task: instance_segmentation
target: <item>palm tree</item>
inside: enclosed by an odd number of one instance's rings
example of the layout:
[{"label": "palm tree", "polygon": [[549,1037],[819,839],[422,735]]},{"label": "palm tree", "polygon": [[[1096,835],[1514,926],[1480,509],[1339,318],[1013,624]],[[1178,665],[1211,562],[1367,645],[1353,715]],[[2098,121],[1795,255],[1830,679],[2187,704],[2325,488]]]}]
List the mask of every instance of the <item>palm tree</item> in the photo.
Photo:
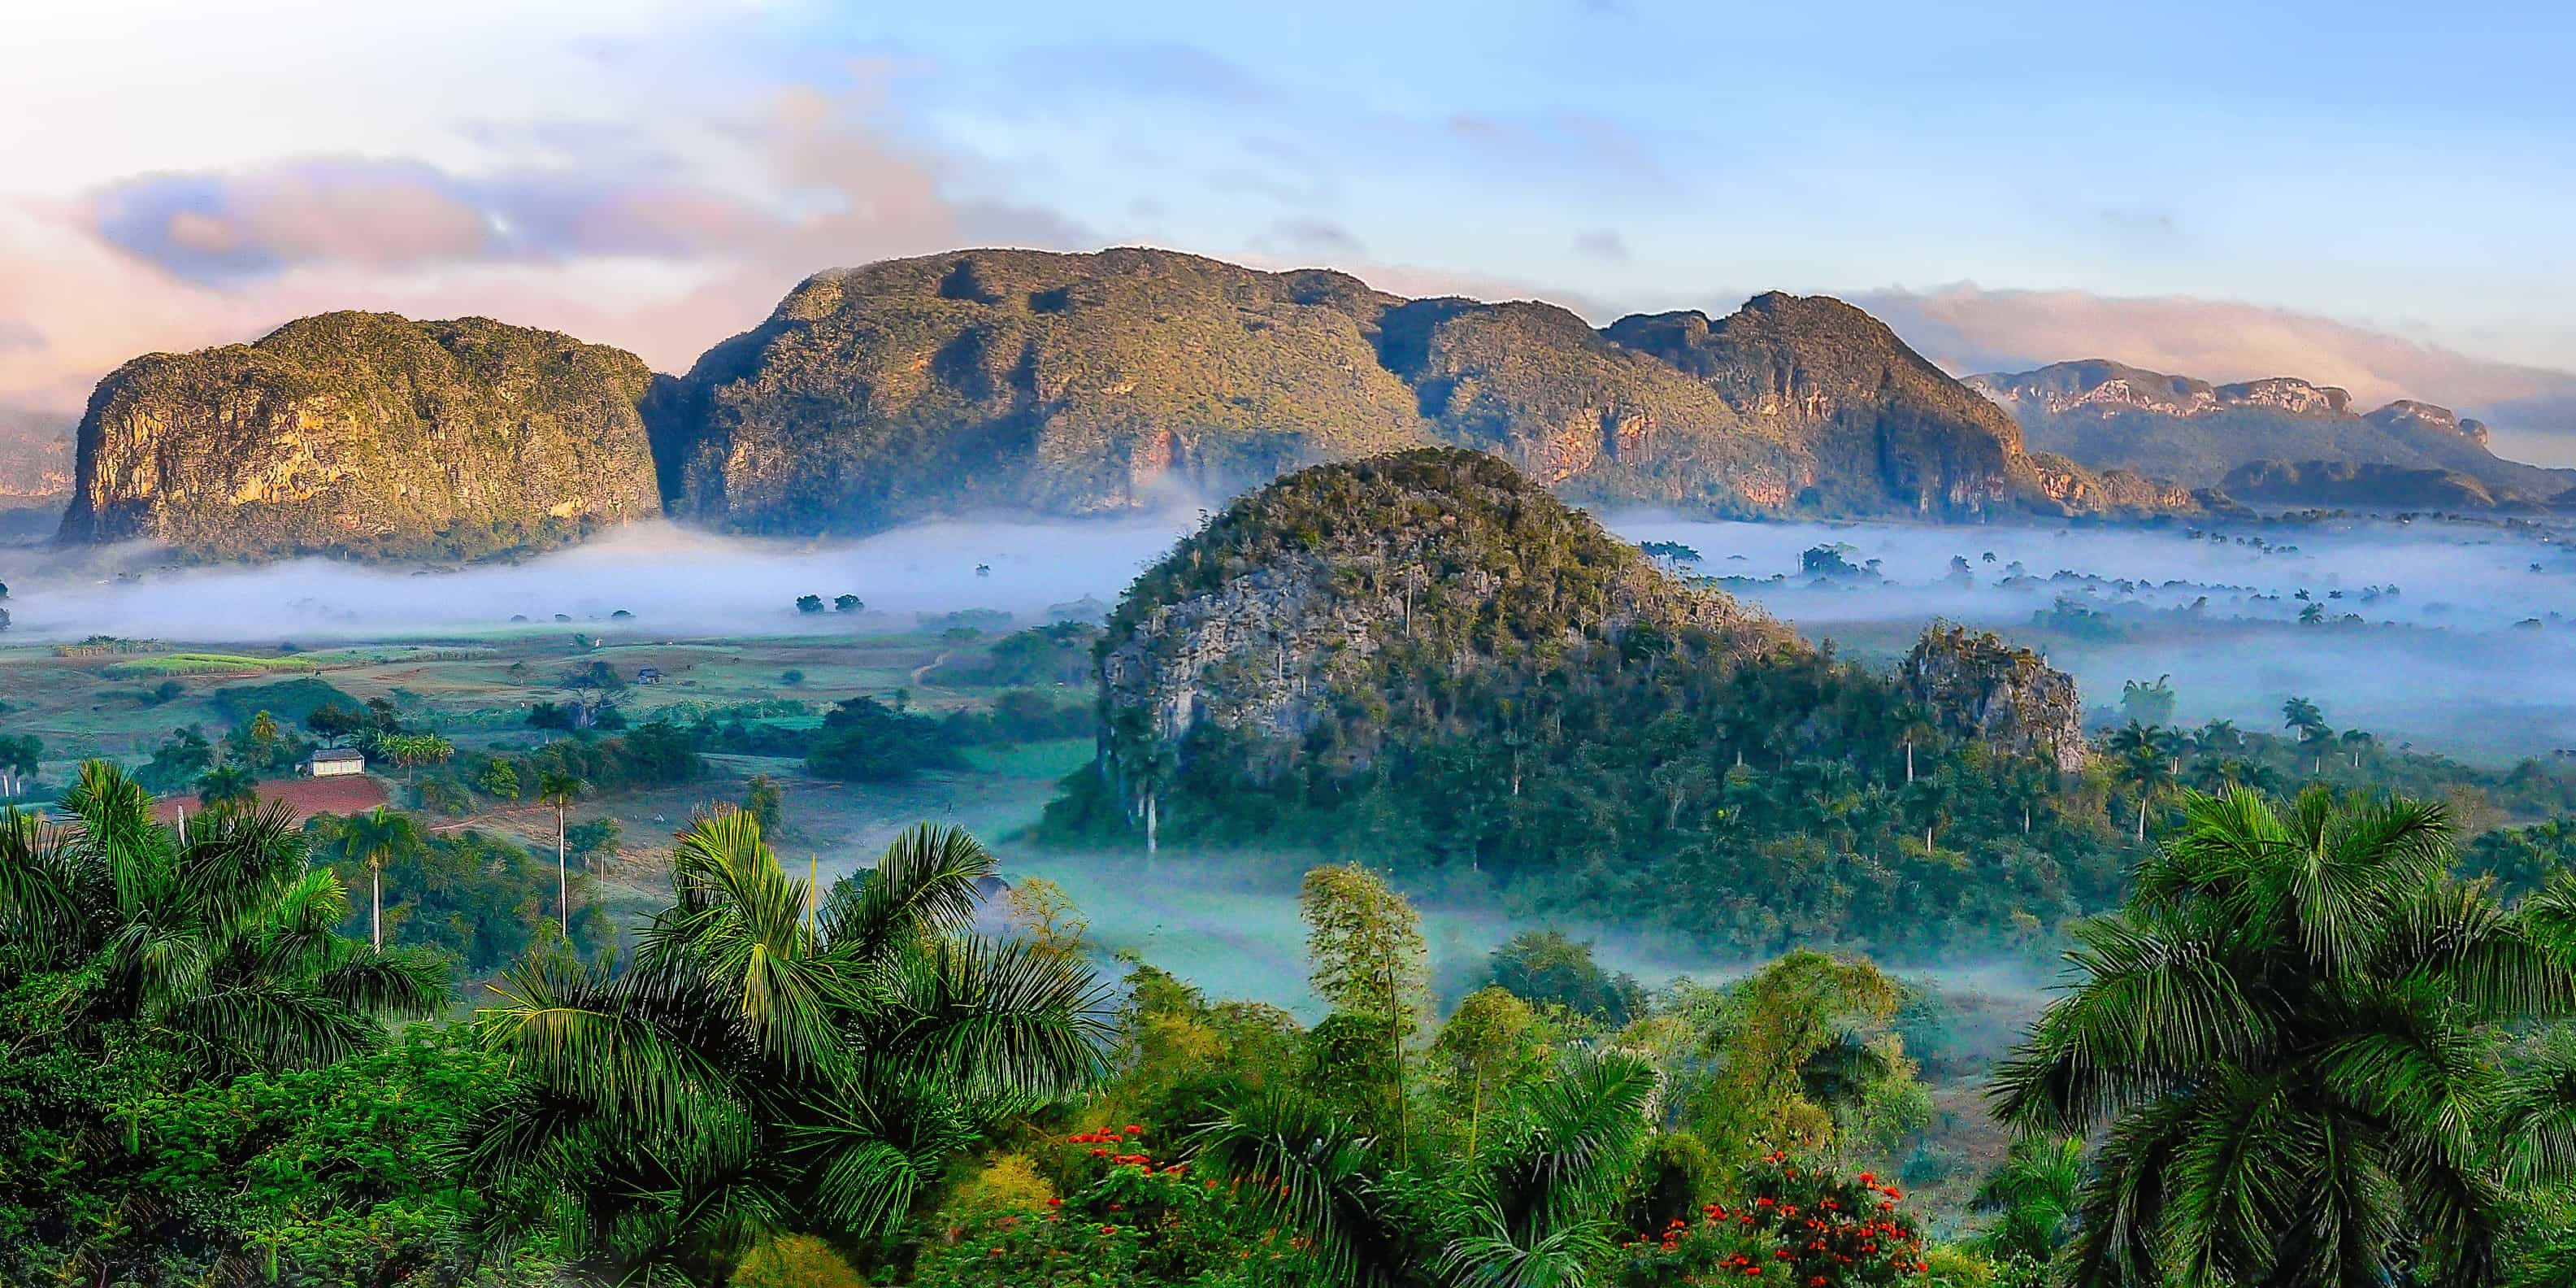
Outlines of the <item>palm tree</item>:
[{"label": "palm tree", "polygon": [[[2333,731],[2324,719],[2320,707],[2305,698],[2293,696],[2285,701],[2281,709],[2284,717],[2284,727],[2294,731],[2300,744],[2313,751],[2333,737]],[[2321,772],[2321,753],[2312,768],[2312,773]]]},{"label": "palm tree", "polygon": [[1303,1236],[1327,1282],[1337,1285],[1379,1285],[1413,1281],[1408,1270],[1436,1266],[1440,1283],[1487,1285],[1577,1284],[1606,1255],[1618,1198],[1653,1130],[1647,1114],[1658,1080],[1652,1064],[1632,1054],[1612,1051],[1570,1054],[1554,1077],[1526,1088],[1496,1121],[1509,1125],[1478,1156],[1447,1155],[1435,1176],[1407,1175],[1403,1145],[1374,1138],[1309,1094],[1279,1088],[1241,1093],[1196,1134],[1194,1168],[1241,1184],[1239,1194]]},{"label": "palm tree", "polygon": [[1971,1203],[1976,1210],[1999,1213],[1998,1219],[1977,1241],[1996,1259],[2017,1258],[2044,1264],[2050,1260],[2077,1208],[2084,1171],[2083,1141],[2070,1137],[2027,1135],[2014,1139],[2003,1162],[1983,1180]]},{"label": "palm tree", "polygon": [[2441,806],[2399,800],[2339,803],[2318,787],[2284,807],[2247,790],[2185,799],[2186,828],[2145,861],[2124,909],[2076,928],[2075,988],[2051,1006],[2021,1050],[2000,1069],[1992,1091],[2000,1116],[2023,1129],[2077,1135],[2109,1123],[2062,1268],[2079,1285],[2350,1287],[2387,1284],[2410,1262],[2417,1282],[2464,1286],[2496,1282],[2504,1171],[2490,1148],[2505,1026],[2576,1012],[2567,926],[2576,926],[2576,880],[2503,911],[2481,888],[2449,878],[2450,830]]},{"label": "palm tree", "polygon": [[417,850],[421,842],[420,834],[410,815],[391,811],[380,804],[367,814],[351,817],[343,825],[343,839],[348,854],[363,861],[371,872],[371,941],[376,950],[382,952],[381,903],[382,872],[387,859]]},{"label": "palm tree", "polygon": [[1916,770],[1914,752],[1917,742],[1928,742],[1938,737],[1938,731],[1918,716],[1907,720],[1899,730],[1905,756],[1906,783],[1910,785],[1916,781]]},{"label": "palm tree", "polygon": [[578,798],[583,786],[581,780],[560,770],[546,769],[539,774],[537,798],[541,803],[552,808],[557,816],[558,833],[559,911],[559,928],[568,939],[568,867],[566,837],[566,812],[570,804]]},{"label": "palm tree", "polygon": [[247,805],[257,801],[256,779],[248,769],[234,762],[211,767],[196,782],[196,793],[202,806],[209,809],[230,805]]},{"label": "palm tree", "polygon": [[0,810],[0,988],[14,989],[34,975],[60,979],[56,1012],[67,1040],[87,1043],[100,1023],[128,1021],[155,1040],[175,1043],[200,1069],[222,1072],[329,1064],[384,1041],[383,1017],[429,1015],[445,996],[446,973],[436,961],[419,955],[371,953],[333,931],[349,912],[344,889],[328,868],[308,868],[305,839],[285,804],[202,812],[179,834],[152,821],[150,796],[112,764],[87,762],[59,805],[68,822],[57,825],[14,809]]},{"label": "palm tree", "polygon": [[2115,775],[2130,785],[2137,797],[2136,840],[2145,842],[2147,816],[2153,800],[2170,787],[2176,776],[2169,764],[2166,732],[2160,728],[2143,726],[2133,720],[2106,738],[2105,749],[2116,758],[2113,765]]},{"label": "palm tree", "polygon": [[604,1280],[632,1284],[721,1284],[757,1238],[791,1231],[862,1240],[895,1230],[998,1122],[1068,1094],[1094,1076],[1110,1031],[1093,971],[1075,955],[963,937],[994,859],[964,831],[923,825],[905,833],[862,878],[843,880],[809,921],[812,884],[782,871],[751,815],[736,811],[696,822],[673,850],[673,903],[643,931],[631,969],[581,963],[559,947],[519,963],[496,988],[503,1002],[477,1017],[481,1042],[510,1059],[519,1078],[468,1134],[466,1164],[496,1196],[490,1246],[507,1246],[539,1221],[553,1225],[572,1258]]}]

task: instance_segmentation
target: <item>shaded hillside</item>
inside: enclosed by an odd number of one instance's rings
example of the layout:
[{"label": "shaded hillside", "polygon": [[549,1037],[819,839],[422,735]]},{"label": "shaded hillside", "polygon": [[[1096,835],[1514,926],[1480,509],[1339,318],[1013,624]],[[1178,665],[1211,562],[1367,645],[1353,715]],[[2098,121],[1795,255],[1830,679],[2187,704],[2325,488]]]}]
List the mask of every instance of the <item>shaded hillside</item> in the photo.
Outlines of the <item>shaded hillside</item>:
[{"label": "shaded hillside", "polygon": [[70,541],[152,540],[193,556],[223,558],[325,553],[378,557],[470,558],[557,546],[598,528],[658,514],[649,446],[638,408],[651,376],[640,360],[624,351],[477,318],[422,323],[386,314],[334,313],[291,322],[254,344],[136,358],[100,382],[77,433],[77,483],[60,535]]},{"label": "shaded hillside", "polygon": [[1933,368],[1867,314],[1835,301],[1770,295],[1713,324],[1697,313],[1625,320],[1602,332],[1550,304],[1397,299],[1338,272],[1267,273],[1175,252],[1123,248],[1088,255],[972,250],[819,274],[800,285],[760,327],[710,350],[685,378],[663,383],[649,409],[673,513],[724,527],[763,532],[849,531],[990,506],[1074,515],[1139,508],[1171,494],[1228,495],[1302,465],[1438,441],[1495,451],[1573,499],[1674,504],[1714,513],[1916,514],[1952,518],[2091,507],[2109,492],[2082,479],[2053,489],[2023,452],[2013,421]]},{"label": "shaded hillside", "polygon": [[1380,864],[1498,882],[1537,909],[1659,925],[1714,947],[1759,950],[1817,937],[1917,952],[2018,941],[2108,896],[2116,842],[2092,808],[2042,808],[2056,790],[2084,791],[2074,685],[2028,652],[1950,630],[1927,635],[1904,682],[1841,663],[1765,615],[1668,573],[1499,459],[1449,447],[1309,468],[1240,499],[1137,580],[1111,617],[1098,652],[1102,751],[1050,809],[1044,833],[1080,843],[1304,846]]},{"label": "shaded hillside", "polygon": [[2385,464],[2319,460],[2302,462],[2263,460],[2239,467],[2228,474],[2223,489],[2232,497],[2260,504],[2408,510],[2506,510],[2532,512],[2548,509],[2548,502],[2455,470],[2409,468]]},{"label": "shaded hillside", "polygon": [[1753,424],[1805,447],[1808,461],[1799,501],[1835,513],[1895,507],[1938,513],[1973,512],[2027,500],[2041,489],[2013,421],[1903,344],[1885,325],[1858,308],[1825,297],[1797,297],[1775,292],[1756,297],[1731,316],[1712,321],[1697,311],[1620,319],[1605,334],[1704,381]]},{"label": "shaded hillside", "polygon": [[2095,470],[2124,468],[2197,487],[2221,485],[2237,468],[2260,461],[2309,461],[2452,473],[2522,497],[2547,499],[2576,486],[2576,471],[2549,469],[2497,457],[2489,450],[2486,426],[2430,404],[2403,400],[2364,414],[2354,409],[2347,391],[2286,377],[2223,385],[2098,360],[2054,364],[2034,371],[1973,376],[1965,382],[2018,417],[2033,450],[2058,453]]}]

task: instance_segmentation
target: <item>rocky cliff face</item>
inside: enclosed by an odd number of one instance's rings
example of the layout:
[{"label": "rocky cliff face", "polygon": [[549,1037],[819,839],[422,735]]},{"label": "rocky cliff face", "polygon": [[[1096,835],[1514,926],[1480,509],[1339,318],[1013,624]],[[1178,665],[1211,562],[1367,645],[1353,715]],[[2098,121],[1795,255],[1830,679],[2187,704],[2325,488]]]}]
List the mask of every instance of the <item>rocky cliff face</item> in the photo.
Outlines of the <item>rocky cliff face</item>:
[{"label": "rocky cliff face", "polygon": [[[1303,471],[1244,498],[1139,581],[1111,617],[1099,656],[1100,688],[1113,731],[1177,746],[1203,726],[1293,745],[1329,709],[1366,698],[1374,671],[1393,653],[1429,659],[1449,673],[1531,671],[1556,653],[1639,636],[1682,642],[1720,659],[1748,657],[1796,640],[1785,627],[1721,594],[1687,586],[1493,456],[1452,449],[1419,450]],[[1346,763],[1364,763],[1376,748],[1366,739],[1337,749]]]},{"label": "rocky cliff face", "polygon": [[[2576,471],[2543,468],[2493,456],[2486,426],[2440,407],[2405,399],[2366,413],[2356,411],[2346,390],[2286,377],[2223,385],[2096,360],[2057,364],[2032,371],[1971,376],[1964,384],[2010,411],[2020,422],[2033,447],[2096,471],[2128,470],[2196,488],[2223,486],[2237,469],[2260,462],[2299,461],[2340,468],[2448,473],[2470,479],[2498,493],[2496,504],[2514,504],[2510,497],[2550,497],[2576,486]],[[2463,492],[2458,502],[2479,505]]]},{"label": "rocky cliff face", "polygon": [[1900,513],[1959,519],[2018,509],[2063,513],[2026,458],[2013,420],[1931,366],[1865,313],[1836,301],[1767,295],[1715,323],[1697,313],[1626,319],[1603,332],[1549,304],[1399,299],[1329,271],[1269,273],[1165,251],[1126,249],[1083,255],[975,250],[820,274],[796,288],[764,325],[709,352],[687,376],[658,390],[648,409],[674,513],[746,531],[864,530],[927,515],[999,507],[1069,515],[1133,509],[1176,494],[1226,495],[1303,465],[1436,441],[1498,453],[1571,499],[1672,504],[1715,513]]},{"label": "rocky cliff face", "polygon": [[2051,668],[2031,650],[2010,645],[1991,633],[1972,633],[1958,626],[1935,622],[1900,666],[1899,681],[1908,695],[1934,711],[1936,720],[1953,734],[1982,739],[2011,753],[2042,759],[2069,773],[2082,769],[2087,753],[2081,725],[2081,709],[2073,677]]},{"label": "rocky cliff face", "polygon": [[320,553],[389,557],[470,558],[556,546],[596,528],[659,514],[649,447],[638,407],[651,375],[634,355],[549,332],[475,319],[421,323],[386,314],[338,313],[292,322],[254,344],[137,358],[102,380],[78,429],[75,492],[60,535],[69,541],[151,540],[199,557],[228,558]]},{"label": "rocky cliff face", "polygon": [[1799,447],[1806,465],[1798,496],[1827,511],[1864,511],[1894,505],[1927,514],[1959,515],[2011,509],[2044,499],[2015,422],[1910,349],[1877,319],[1839,300],[1774,293],[1758,296],[1732,315],[1713,321],[1696,312],[1630,317],[1615,323],[1605,333],[1613,340],[1658,357],[1707,384],[1763,435]]}]

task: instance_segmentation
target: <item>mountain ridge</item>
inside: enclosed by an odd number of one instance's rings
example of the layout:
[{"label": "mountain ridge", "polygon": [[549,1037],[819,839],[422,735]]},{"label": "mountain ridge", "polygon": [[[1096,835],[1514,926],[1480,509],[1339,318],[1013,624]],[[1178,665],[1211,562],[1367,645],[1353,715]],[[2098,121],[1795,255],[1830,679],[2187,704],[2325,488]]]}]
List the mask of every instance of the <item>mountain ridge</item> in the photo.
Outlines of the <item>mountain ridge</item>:
[{"label": "mountain ridge", "polygon": [[[915,520],[997,510],[1062,517],[1141,511],[1180,495],[1233,496],[1307,465],[1441,443],[1493,453],[1581,505],[1651,504],[1722,517],[1910,517],[1943,520],[2200,511],[2212,497],[2026,449],[2020,423],[1919,355],[1874,316],[1839,300],[1769,292],[1718,318],[1699,311],[1627,316],[1602,329],[1556,304],[1399,297],[1332,269],[1260,270],[1180,252],[1130,247],[1083,254],[975,248],[821,271],[798,283],[758,326],[711,346],[680,376],[654,374],[624,351],[479,318],[437,323],[346,311],[293,321],[253,344],[137,358],[101,381],[78,435],[74,502],[59,531],[65,542],[150,538],[203,558],[328,553],[387,558],[500,556],[577,539],[591,527],[661,512],[688,523],[757,535],[856,535]],[[559,424],[561,412],[582,428],[533,458],[499,449],[510,433]],[[580,468],[604,470],[595,497],[580,494]]]},{"label": "mountain ridge", "polygon": [[2576,471],[2539,466],[2495,456],[2487,425],[2433,404],[2403,398],[2364,412],[2345,389],[2285,375],[2223,385],[2096,358],[2055,363],[2025,371],[1984,373],[1963,377],[1962,385],[1994,401],[2017,419],[2034,450],[2053,452],[2097,470],[2121,468],[2171,479],[2180,485],[2228,490],[2257,464],[2298,465],[2264,472],[2266,487],[2307,486],[2303,500],[2358,500],[2347,485],[2366,471],[2375,480],[2365,491],[2376,501],[2403,504],[2402,478],[2474,480],[2475,489],[2443,481],[2423,492],[2421,503],[2459,502],[2485,507],[2547,507],[2576,487]]},{"label": "mountain ridge", "polygon": [[[1167,485],[1231,495],[1306,464],[1437,442],[1491,451],[1580,502],[1665,504],[1717,514],[1899,514],[1954,519],[2082,510],[2027,457],[2016,425],[1914,352],[1872,316],[1839,301],[1766,294],[1715,324],[1632,317],[1603,330],[1548,302],[1397,297],[1330,269],[1263,271],[1178,252],[1124,247],[1085,255],[972,249],[817,273],[798,285],[762,325],[722,343],[658,393],[650,412],[675,515],[740,531],[856,531],[981,501],[1074,515],[1135,508]],[[927,440],[967,444],[977,469],[967,478],[919,448]]]}]

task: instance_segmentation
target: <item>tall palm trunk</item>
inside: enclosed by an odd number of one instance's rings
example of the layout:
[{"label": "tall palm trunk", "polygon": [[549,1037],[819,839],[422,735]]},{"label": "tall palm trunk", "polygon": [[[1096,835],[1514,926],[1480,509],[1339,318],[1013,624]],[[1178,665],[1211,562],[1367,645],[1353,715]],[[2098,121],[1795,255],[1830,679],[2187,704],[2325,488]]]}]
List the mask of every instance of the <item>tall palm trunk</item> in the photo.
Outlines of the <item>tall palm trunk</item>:
[{"label": "tall palm trunk", "polygon": [[558,822],[559,923],[559,927],[568,941],[568,867],[566,855],[565,819],[564,808],[559,803],[557,807]]},{"label": "tall palm trunk", "polygon": [[381,920],[381,876],[382,868],[381,857],[370,861],[371,875],[371,938],[374,949],[378,952],[382,950]]}]

